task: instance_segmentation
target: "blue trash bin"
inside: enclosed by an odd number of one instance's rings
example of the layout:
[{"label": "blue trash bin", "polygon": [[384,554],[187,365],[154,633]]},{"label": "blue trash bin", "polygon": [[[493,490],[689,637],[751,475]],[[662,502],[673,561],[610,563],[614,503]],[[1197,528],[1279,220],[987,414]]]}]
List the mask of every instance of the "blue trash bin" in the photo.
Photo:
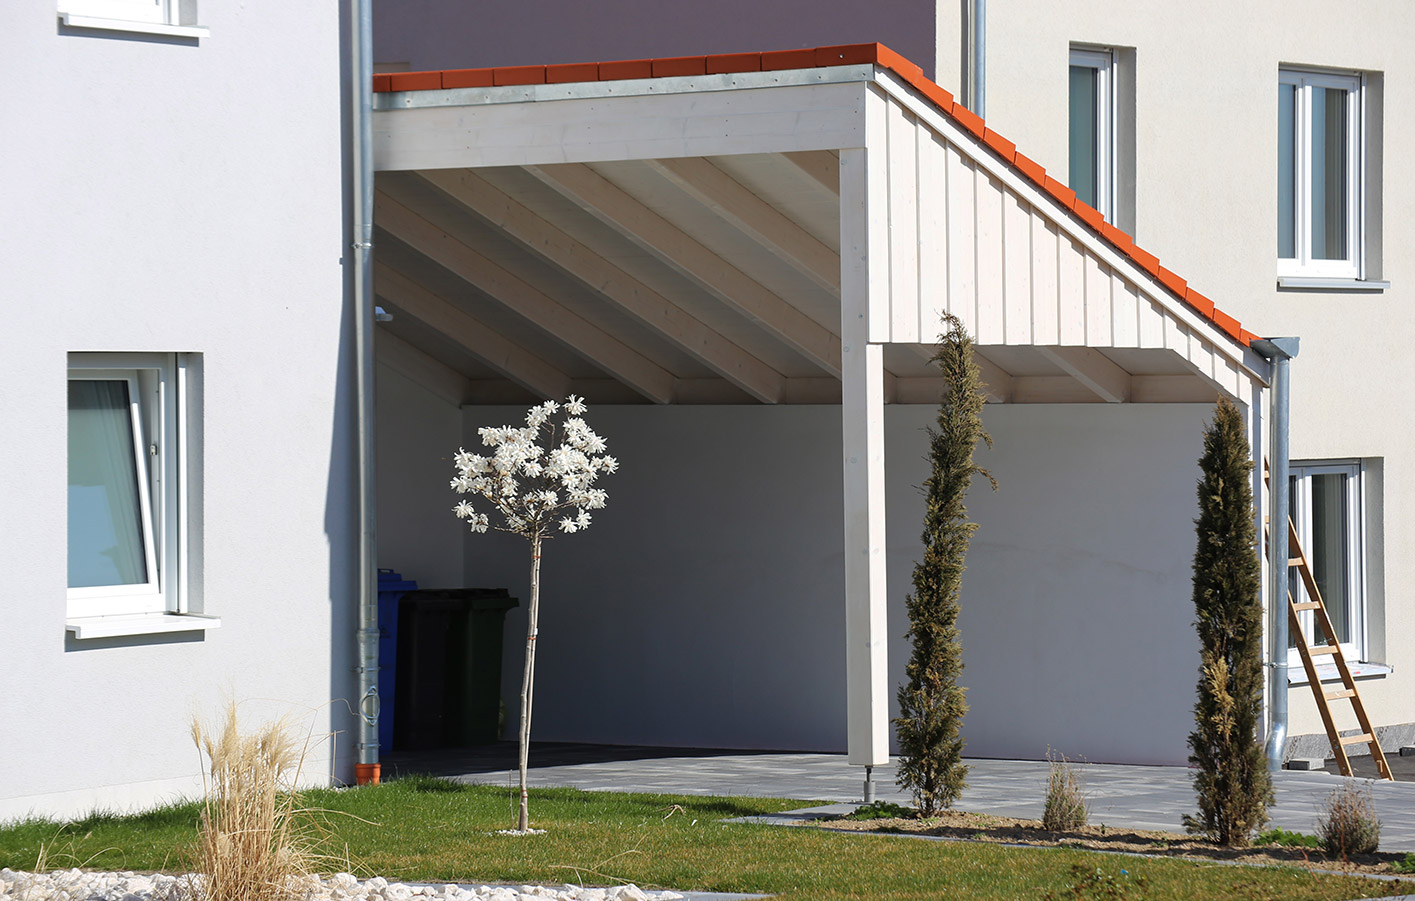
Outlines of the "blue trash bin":
[{"label": "blue trash bin", "polygon": [[398,611],[400,601],[405,594],[418,588],[417,581],[403,579],[401,574],[388,569],[378,569],[378,582],[379,672],[378,677],[378,688],[380,700],[380,713],[378,723],[378,739],[381,753],[393,750],[395,701],[396,695]]}]

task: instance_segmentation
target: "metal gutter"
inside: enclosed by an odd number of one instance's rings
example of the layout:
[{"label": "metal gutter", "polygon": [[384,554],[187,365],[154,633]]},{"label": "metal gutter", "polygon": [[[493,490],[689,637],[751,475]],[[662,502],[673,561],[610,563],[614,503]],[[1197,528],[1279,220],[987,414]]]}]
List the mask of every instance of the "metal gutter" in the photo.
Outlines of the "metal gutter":
[{"label": "metal gutter", "polygon": [[1269,684],[1269,728],[1265,751],[1270,771],[1280,771],[1283,765],[1289,721],[1288,608],[1288,545],[1285,539],[1290,515],[1289,474],[1290,360],[1299,354],[1299,338],[1256,339],[1252,346],[1273,364],[1270,412],[1272,431],[1272,450],[1269,456],[1269,602],[1270,641]]},{"label": "metal gutter", "polygon": [[358,576],[358,627],[357,632],[358,728],[356,776],[358,784],[377,784],[380,778],[378,720],[381,706],[377,680],[379,668],[376,575],[376,517],[374,473],[375,460],[373,358],[374,304],[372,269],[373,199],[372,105],[372,0],[350,0],[350,105],[352,196],[351,201],[353,270],[352,305],[355,345],[357,498],[359,533],[357,558]]}]

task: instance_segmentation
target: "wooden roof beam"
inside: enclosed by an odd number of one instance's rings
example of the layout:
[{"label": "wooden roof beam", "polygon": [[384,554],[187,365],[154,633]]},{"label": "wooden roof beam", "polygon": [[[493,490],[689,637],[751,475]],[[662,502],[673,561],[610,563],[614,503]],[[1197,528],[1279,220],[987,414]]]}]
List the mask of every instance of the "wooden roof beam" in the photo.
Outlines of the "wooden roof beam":
[{"label": "wooden roof beam", "polygon": [[840,255],[816,238],[788,217],[704,157],[644,161],[650,168],[725,221],[741,231],[819,287],[838,297],[840,293]]},{"label": "wooden roof beam", "polygon": [[790,304],[582,163],[524,167],[525,171],[607,225],[711,295],[754,322],[837,378],[841,375],[841,338]]},{"label": "wooden roof beam", "polygon": [[439,296],[386,264],[375,263],[375,293],[395,309],[437,330],[473,355],[537,396],[549,399],[561,399],[571,391],[571,378],[564,373],[500,334],[478,318]]},{"label": "wooden roof beam", "polygon": [[611,334],[570,310],[518,276],[485,257],[399,200],[392,187],[379,190],[376,197],[376,224],[466,281],[488,296],[539,327],[648,399],[664,405],[673,401],[675,376]]},{"label": "wooden roof beam", "polygon": [[772,404],[782,401],[786,389],[782,375],[644,283],[596,253],[471,170],[427,170],[420,176],[459,204],[499,228],[505,234],[576,279],[759,401]]},{"label": "wooden roof beam", "polygon": [[1042,355],[1107,403],[1123,403],[1129,401],[1131,390],[1131,374],[1094,348],[1076,346],[1054,347],[1039,346],[1035,349]]}]

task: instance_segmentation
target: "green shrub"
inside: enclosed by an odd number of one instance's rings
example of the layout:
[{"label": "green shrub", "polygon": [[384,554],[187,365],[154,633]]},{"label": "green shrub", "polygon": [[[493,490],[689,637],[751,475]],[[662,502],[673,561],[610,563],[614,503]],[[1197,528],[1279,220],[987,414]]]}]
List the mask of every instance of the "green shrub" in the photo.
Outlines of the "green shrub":
[{"label": "green shrub", "polygon": [[1246,846],[1252,833],[1267,821],[1267,807],[1273,800],[1271,780],[1258,736],[1263,685],[1261,580],[1251,482],[1253,467],[1242,414],[1228,398],[1221,398],[1205,434],[1198,493],[1197,546],[1193,562],[1193,598],[1201,654],[1194,729],[1189,738],[1199,814],[1183,818],[1187,829],[1225,846]]},{"label": "green shrub", "polygon": [[1254,844],[1262,846],[1301,847],[1317,848],[1321,845],[1316,836],[1303,833],[1285,830],[1279,827],[1264,831],[1255,838]]},{"label": "green shrub", "polygon": [[962,761],[961,722],[968,709],[964,688],[957,683],[963,667],[957,622],[965,554],[976,524],[968,521],[964,500],[974,475],[991,476],[973,462],[974,449],[980,440],[992,444],[981,422],[984,394],[971,339],[957,318],[946,314],[936,362],[947,386],[939,408],[936,427],[928,430],[932,471],[925,485],[924,555],[913,571],[913,591],[906,599],[912,652],[906,667],[907,682],[898,689],[899,716],[895,721],[900,748],[897,783],[911,792],[921,816],[932,816],[951,805],[963,791],[968,768]]},{"label": "green shrub", "polygon": [[1380,824],[1369,789],[1358,789],[1349,780],[1330,795],[1325,803],[1323,812],[1318,821],[1317,835],[1323,849],[1330,855],[1344,857],[1355,854],[1372,854],[1379,846]]},{"label": "green shrub", "polygon": [[889,801],[876,801],[862,806],[851,813],[844,816],[843,819],[861,821],[904,818],[912,815],[911,809]]}]

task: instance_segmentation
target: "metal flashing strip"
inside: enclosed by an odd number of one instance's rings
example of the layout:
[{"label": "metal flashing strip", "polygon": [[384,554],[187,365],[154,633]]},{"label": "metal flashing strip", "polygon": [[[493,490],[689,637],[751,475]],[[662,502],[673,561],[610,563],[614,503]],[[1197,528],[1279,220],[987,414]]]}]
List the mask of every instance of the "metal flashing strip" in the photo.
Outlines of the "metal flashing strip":
[{"label": "metal flashing strip", "polygon": [[834,84],[872,81],[875,76],[875,64],[854,65],[774,71],[650,78],[613,81],[592,81],[557,84],[509,85],[490,87],[434,89],[378,93],[374,94],[373,109],[377,111],[438,107],[469,106],[562,100],[729,91],[800,85]]}]

